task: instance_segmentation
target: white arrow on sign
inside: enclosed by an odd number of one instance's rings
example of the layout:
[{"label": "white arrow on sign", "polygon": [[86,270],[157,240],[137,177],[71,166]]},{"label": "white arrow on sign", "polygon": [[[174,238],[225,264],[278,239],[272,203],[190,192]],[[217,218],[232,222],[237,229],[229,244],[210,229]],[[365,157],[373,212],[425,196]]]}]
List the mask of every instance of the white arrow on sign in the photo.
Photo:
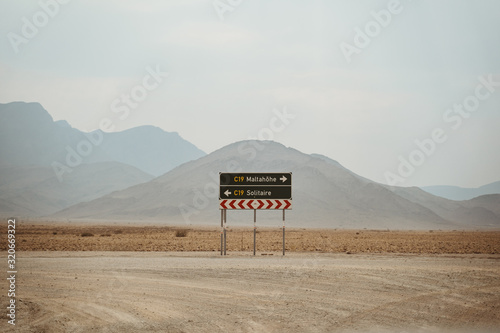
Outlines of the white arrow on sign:
[{"label": "white arrow on sign", "polygon": [[227,189],[224,193],[225,195],[229,197],[231,194],[232,193],[228,190]]},{"label": "white arrow on sign", "polygon": [[279,179],[282,180],[283,183],[287,181],[287,179],[284,175]]}]

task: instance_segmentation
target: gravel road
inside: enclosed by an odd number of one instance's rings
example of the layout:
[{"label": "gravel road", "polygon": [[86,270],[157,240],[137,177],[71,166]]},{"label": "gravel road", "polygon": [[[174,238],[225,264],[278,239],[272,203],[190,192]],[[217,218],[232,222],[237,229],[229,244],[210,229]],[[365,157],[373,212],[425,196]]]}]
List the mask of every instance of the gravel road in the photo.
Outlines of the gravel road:
[{"label": "gravel road", "polygon": [[[500,255],[458,255],[332,254],[291,253],[283,258],[280,254],[252,256],[248,253],[231,253],[225,258],[214,252],[178,253],[166,252],[22,252],[18,259],[17,290],[17,317],[15,331],[4,318],[0,324],[0,331],[33,332],[354,332],[454,332],[458,331],[497,332],[500,328]],[[8,299],[6,293],[2,293],[2,309],[6,307]],[[2,291],[8,286],[4,279]]]}]

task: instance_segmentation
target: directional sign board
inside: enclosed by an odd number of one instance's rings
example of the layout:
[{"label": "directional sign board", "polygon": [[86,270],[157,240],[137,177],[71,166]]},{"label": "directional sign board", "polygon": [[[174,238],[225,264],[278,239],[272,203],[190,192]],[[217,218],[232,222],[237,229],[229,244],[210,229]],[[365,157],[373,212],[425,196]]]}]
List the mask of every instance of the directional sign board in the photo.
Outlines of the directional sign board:
[{"label": "directional sign board", "polygon": [[220,205],[220,209],[291,209],[292,199],[292,173],[288,172],[286,173],[220,173],[220,190],[219,195]]}]

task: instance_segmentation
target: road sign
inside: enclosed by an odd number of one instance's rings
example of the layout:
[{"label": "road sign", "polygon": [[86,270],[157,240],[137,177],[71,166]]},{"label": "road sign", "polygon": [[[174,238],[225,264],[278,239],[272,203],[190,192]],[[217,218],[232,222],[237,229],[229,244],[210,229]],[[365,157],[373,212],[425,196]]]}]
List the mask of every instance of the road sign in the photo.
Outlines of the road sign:
[{"label": "road sign", "polygon": [[291,199],[291,186],[263,186],[265,185],[255,186],[235,185],[233,186],[220,186],[220,199],[287,199]]},{"label": "road sign", "polygon": [[223,209],[291,209],[292,200],[275,200],[277,199],[269,200],[271,199],[265,200],[256,200],[250,199],[252,200],[220,200],[220,208]]},{"label": "road sign", "polygon": [[219,193],[220,209],[291,209],[292,197],[292,173],[289,172],[285,173],[220,173],[220,189]]},{"label": "road sign", "polygon": [[291,187],[292,183],[292,173],[220,173],[220,186],[228,185],[226,186],[241,185],[254,185],[287,186]]}]

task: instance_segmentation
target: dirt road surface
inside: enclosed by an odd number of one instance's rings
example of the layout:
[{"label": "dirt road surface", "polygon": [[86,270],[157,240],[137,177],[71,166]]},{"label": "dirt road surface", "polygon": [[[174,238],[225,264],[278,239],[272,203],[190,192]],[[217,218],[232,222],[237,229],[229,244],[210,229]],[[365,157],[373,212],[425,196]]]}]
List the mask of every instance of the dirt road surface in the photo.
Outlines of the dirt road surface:
[{"label": "dirt road surface", "polygon": [[[17,265],[17,316],[15,329],[7,324],[6,316],[2,316],[0,331],[5,332],[468,332],[498,332],[500,328],[500,256],[495,254],[420,255],[404,254],[291,253],[283,257],[278,252],[254,257],[249,253],[230,253],[226,258],[215,252],[33,252],[20,252]],[[8,300],[6,293],[1,294],[1,303],[5,313]],[[6,290],[6,280],[2,279],[1,289]]]}]

